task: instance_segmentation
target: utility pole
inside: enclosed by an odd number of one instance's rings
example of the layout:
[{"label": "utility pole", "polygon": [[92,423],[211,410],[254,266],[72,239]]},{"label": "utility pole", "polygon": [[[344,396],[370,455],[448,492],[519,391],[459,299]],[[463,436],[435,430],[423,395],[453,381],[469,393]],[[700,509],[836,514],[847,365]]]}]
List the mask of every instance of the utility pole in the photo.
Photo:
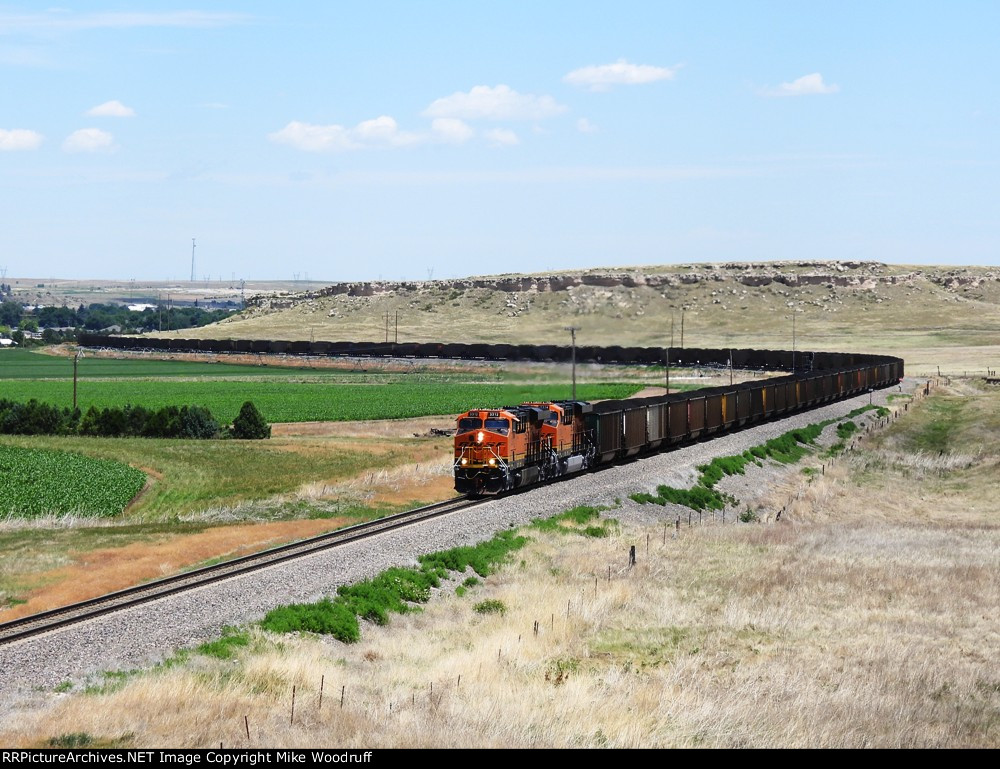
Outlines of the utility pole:
[{"label": "utility pole", "polygon": [[673,348],[675,341],[674,333],[675,329],[675,318],[673,310],[671,313],[671,328],[670,347]]},{"label": "utility pole", "polygon": [[669,394],[670,390],[670,348],[667,348],[666,353],[665,381],[666,394],[670,395]]},{"label": "utility pole", "polygon": [[83,357],[83,350],[78,350],[74,356],[73,365],[73,406],[74,412],[77,408],[77,380],[78,362],[81,357]]},{"label": "utility pole", "polygon": [[681,309],[681,320],[680,341],[680,345],[681,349],[684,349],[684,317],[685,309],[683,306]]},{"label": "utility pole", "polygon": [[729,352],[729,365],[730,381],[730,385],[733,385],[733,357],[732,350],[730,347]]},{"label": "utility pole", "polygon": [[576,401],[576,353],[575,334],[579,327],[572,326],[564,328],[571,332],[571,340],[572,350],[571,355],[572,377],[572,400]]},{"label": "utility pole", "polygon": [[388,343],[389,335],[389,312],[390,311],[386,310],[385,315],[385,342]]},{"label": "utility pole", "polygon": [[398,330],[399,312],[398,308],[395,312],[395,333],[394,342],[398,345]]},{"label": "utility pole", "polygon": [[793,308],[792,321],[792,369],[793,373],[795,372],[796,342],[796,318],[794,309]]},{"label": "utility pole", "polygon": [[191,270],[190,280],[193,284],[195,280],[195,249],[196,245],[194,236],[192,239],[192,251]]}]

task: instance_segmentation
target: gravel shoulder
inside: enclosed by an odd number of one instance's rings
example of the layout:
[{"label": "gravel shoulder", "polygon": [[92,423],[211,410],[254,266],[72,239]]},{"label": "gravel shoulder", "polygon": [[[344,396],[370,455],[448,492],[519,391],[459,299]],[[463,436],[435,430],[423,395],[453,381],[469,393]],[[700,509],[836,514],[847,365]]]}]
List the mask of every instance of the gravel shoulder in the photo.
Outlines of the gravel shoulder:
[{"label": "gravel shoulder", "polygon": [[[6,704],[0,723],[7,721],[16,706],[55,696],[53,689],[66,681],[81,682],[98,676],[105,671],[137,669],[157,663],[178,648],[215,638],[224,626],[256,621],[272,608],[286,603],[312,601],[335,592],[337,586],[371,577],[392,566],[413,563],[419,554],[482,541],[500,529],[529,523],[532,519],[552,515],[576,505],[616,505],[614,517],[645,522],[672,521],[680,508],[639,505],[627,499],[630,493],[653,490],[661,484],[688,488],[698,477],[697,467],[717,456],[737,454],[797,427],[842,416],[869,402],[868,394],[707,441],[481,505],[472,513],[459,513],[402,531],[386,533],[373,541],[346,546],[288,564],[281,565],[71,627],[52,634],[0,648],[0,700]],[[745,476],[726,480],[725,492],[739,496],[798,469],[765,464],[762,468],[751,467]],[[886,397],[898,390],[892,388],[874,393],[874,404],[886,406]]]}]

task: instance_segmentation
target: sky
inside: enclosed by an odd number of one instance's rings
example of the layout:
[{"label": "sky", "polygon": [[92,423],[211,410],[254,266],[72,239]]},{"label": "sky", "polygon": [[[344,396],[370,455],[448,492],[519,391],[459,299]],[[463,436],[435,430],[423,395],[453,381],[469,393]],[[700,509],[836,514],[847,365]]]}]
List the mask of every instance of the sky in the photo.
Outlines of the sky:
[{"label": "sky", "polygon": [[721,2],[573,2],[319,1],[65,2],[60,6],[0,0],[0,268],[9,277],[183,280],[190,277],[193,237],[196,279],[407,280],[634,265],[767,260],[871,260],[907,264],[997,264],[1000,248],[1000,2]]}]

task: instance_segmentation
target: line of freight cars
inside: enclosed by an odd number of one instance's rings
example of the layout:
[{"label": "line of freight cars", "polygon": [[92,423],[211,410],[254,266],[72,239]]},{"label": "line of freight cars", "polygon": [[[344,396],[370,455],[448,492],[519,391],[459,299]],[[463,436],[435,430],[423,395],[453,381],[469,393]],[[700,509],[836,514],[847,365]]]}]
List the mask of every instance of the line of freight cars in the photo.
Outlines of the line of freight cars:
[{"label": "line of freight cars", "polygon": [[[903,361],[896,358],[857,355],[851,365],[659,396],[595,402],[567,401],[500,406],[477,407],[458,416],[454,448],[455,490],[473,495],[494,494],[549,481],[559,477],[717,433],[731,431],[800,410],[812,409],[836,400],[897,384],[903,377]],[[819,352],[815,357],[822,363],[830,362]]]},{"label": "line of freight cars", "polygon": [[[413,358],[437,358],[499,361],[504,360],[555,362],[569,362],[574,356],[570,346],[490,344],[346,342],[263,340],[223,340],[135,337],[82,334],[78,342],[85,347],[143,351],[238,353],[332,357]],[[583,363],[661,365],[668,361],[675,366],[732,367],[747,370],[790,371],[808,371],[845,368],[867,362],[872,357],[852,354],[738,349],[671,348],[606,346],[578,346],[575,351],[576,361]]]},{"label": "line of freight cars", "polygon": [[[607,462],[759,422],[795,411],[816,408],[826,403],[898,384],[903,376],[903,361],[897,358],[855,355],[856,359],[866,358],[865,364],[789,375],[744,383],[641,399],[612,400],[594,403],[585,417],[596,450],[595,462]],[[826,354],[816,353],[817,359]]]}]

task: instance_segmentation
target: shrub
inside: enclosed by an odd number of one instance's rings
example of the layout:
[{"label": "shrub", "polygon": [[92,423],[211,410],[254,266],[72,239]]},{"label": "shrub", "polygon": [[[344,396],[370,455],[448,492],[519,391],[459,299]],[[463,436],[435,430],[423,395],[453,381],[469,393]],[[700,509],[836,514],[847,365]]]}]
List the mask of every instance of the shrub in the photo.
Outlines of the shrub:
[{"label": "shrub", "polygon": [[[207,408],[195,406],[181,408],[181,438],[208,439],[215,437],[219,431],[219,425]],[[268,437],[271,431],[268,427]]]},{"label": "shrub", "polygon": [[271,427],[265,421],[253,402],[247,401],[242,405],[239,414],[233,422],[232,429],[232,437],[239,439],[265,439],[271,437]]},{"label": "shrub", "polygon": [[473,610],[480,614],[498,614],[502,616],[506,614],[507,608],[503,601],[496,599],[488,599],[474,605]]},{"label": "shrub", "polygon": [[841,440],[845,440],[858,430],[858,426],[853,421],[849,420],[838,425],[836,429],[837,435]]}]

